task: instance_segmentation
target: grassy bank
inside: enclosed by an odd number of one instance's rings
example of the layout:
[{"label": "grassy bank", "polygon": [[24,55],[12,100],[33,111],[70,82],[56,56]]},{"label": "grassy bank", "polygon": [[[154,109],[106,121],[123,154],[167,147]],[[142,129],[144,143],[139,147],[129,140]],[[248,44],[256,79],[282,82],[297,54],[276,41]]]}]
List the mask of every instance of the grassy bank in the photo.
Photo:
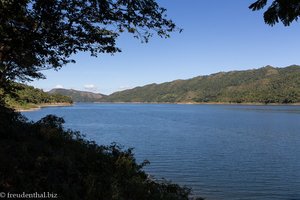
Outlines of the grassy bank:
[{"label": "grassy bank", "polygon": [[23,106],[24,105],[17,105],[16,107],[12,107],[18,112],[22,112],[33,111],[38,110],[45,107],[59,107],[72,106],[73,104],[74,103],[69,103],[65,102],[67,103],[52,103],[36,104],[27,104]]}]

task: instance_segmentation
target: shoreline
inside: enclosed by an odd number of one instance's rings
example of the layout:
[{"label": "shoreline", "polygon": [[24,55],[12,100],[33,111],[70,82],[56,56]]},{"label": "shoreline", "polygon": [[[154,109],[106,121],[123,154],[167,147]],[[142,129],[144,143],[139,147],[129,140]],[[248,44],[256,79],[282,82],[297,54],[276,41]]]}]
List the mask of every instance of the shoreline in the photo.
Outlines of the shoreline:
[{"label": "shoreline", "polygon": [[40,109],[48,107],[63,107],[72,106],[75,104],[71,103],[49,103],[45,104],[37,104],[32,106],[35,106],[27,109],[28,108],[16,108],[15,111],[18,112],[28,112],[40,110]]},{"label": "shoreline", "polygon": [[[251,106],[300,106],[300,102],[298,103],[285,104],[275,103],[263,104],[265,103],[239,103],[219,102],[176,102],[172,103],[168,102],[78,102],[80,103],[109,104],[164,104],[183,105],[232,105]],[[15,108],[16,113],[17,112],[30,112],[39,110],[43,108],[52,107],[67,107],[72,106],[76,103],[51,103],[47,104],[42,104],[32,105],[35,107],[25,108]]]},{"label": "shoreline", "polygon": [[280,103],[267,103],[269,104],[261,103],[254,103],[250,102],[246,103],[239,103],[221,102],[92,102],[90,103],[103,104],[142,104],[171,104],[178,105],[176,104],[183,105],[244,105],[263,106],[300,106],[300,102],[296,103],[290,103],[286,104]]}]

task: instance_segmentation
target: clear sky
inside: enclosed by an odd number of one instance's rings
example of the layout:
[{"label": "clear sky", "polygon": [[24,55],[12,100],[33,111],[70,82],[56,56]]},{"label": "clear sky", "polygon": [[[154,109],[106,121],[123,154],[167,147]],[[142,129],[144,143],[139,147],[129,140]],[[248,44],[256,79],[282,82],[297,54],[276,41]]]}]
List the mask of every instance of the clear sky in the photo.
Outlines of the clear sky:
[{"label": "clear sky", "polygon": [[277,23],[273,28],[263,23],[262,12],[253,12],[247,8],[254,0],[211,0],[207,1],[201,0],[158,0],[159,4],[167,9],[168,16],[180,27],[184,29],[182,33],[173,33],[170,39],[162,39],[158,37],[153,37],[148,44],[143,44],[128,35],[122,35],[118,40],[118,45],[123,51],[113,56],[103,54],[95,58],[83,53],[75,55],[76,64],[68,64],[58,71],[51,70],[45,71],[47,79],[31,82],[30,85],[47,90],[57,87],[61,87],[98,92],[106,94],[151,83],[160,83],[177,79],[186,79],[201,75],[206,75],[221,71],[240,70],[258,68],[268,65],[283,67],[294,64],[300,64],[300,23],[294,22],[289,28]]}]

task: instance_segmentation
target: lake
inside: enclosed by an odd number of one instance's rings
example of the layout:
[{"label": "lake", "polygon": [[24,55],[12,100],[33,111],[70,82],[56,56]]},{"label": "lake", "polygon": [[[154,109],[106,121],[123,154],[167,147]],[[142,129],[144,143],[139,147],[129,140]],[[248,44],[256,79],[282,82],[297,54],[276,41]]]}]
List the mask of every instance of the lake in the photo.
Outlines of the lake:
[{"label": "lake", "polygon": [[300,106],[281,106],[205,105],[147,104],[87,104],[79,103],[69,107],[49,107],[36,111],[22,113],[29,118],[35,121],[48,114],[53,114],[63,117],[66,122],[65,127],[81,131],[88,139],[93,140],[100,144],[110,144],[115,141],[127,148],[132,146],[139,162],[146,159],[152,163],[144,169],[156,178],[165,178],[192,188],[195,195],[199,195],[210,200],[300,200]]}]

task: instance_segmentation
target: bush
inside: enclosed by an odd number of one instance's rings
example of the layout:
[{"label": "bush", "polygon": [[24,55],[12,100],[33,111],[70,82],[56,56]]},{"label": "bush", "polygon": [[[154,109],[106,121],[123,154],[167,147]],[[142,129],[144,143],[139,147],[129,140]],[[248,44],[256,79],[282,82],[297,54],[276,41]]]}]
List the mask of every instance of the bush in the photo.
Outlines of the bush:
[{"label": "bush", "polygon": [[73,199],[138,200],[154,200],[158,199],[169,200],[182,200],[189,199],[190,189],[165,181],[159,182],[150,178],[142,169],[147,162],[137,163],[132,152],[132,149],[124,150],[115,144],[108,146],[102,146],[90,141],[85,140],[80,133],[70,130],[65,130],[63,127],[64,119],[51,115],[49,115],[37,122],[29,122],[21,115],[1,106],[0,117],[0,138],[0,159],[1,163],[0,168],[0,191],[15,193],[20,193],[24,191],[27,193],[41,192],[50,192],[57,193],[60,199]]}]

